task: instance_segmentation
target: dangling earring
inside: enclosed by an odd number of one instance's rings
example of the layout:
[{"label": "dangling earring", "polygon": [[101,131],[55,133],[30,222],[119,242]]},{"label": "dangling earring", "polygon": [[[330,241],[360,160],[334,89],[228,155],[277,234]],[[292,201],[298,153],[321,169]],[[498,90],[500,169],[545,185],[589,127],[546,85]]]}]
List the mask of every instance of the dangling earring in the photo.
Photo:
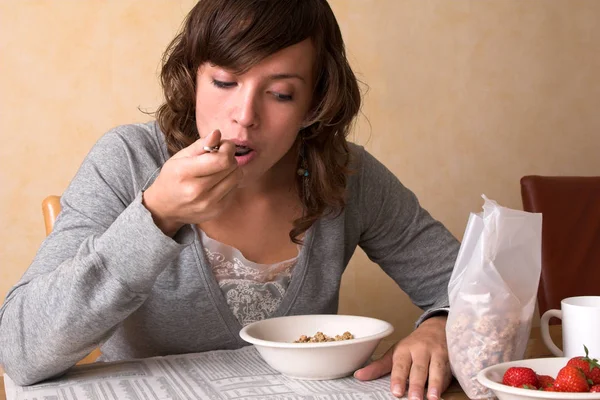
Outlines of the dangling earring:
[{"label": "dangling earring", "polygon": [[300,145],[299,157],[300,157],[299,167],[297,171],[298,175],[302,181],[301,183],[302,195],[304,205],[303,210],[303,215],[306,211],[306,205],[309,199],[309,178],[310,174],[308,168],[308,164],[305,151],[306,145],[305,141],[302,138]]},{"label": "dangling earring", "polygon": [[299,155],[300,159],[300,166],[298,170],[297,169],[297,174],[306,178],[309,176],[308,165],[305,154],[305,142],[302,140],[300,147],[300,151]]}]

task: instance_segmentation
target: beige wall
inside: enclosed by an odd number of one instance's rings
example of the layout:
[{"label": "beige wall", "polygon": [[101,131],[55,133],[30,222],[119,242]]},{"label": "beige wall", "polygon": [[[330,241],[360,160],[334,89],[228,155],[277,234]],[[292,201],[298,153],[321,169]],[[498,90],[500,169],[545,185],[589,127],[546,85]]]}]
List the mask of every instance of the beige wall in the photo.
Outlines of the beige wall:
[{"label": "beige wall", "polygon": [[[508,207],[520,208],[519,178],[526,174],[598,175],[600,170],[600,74],[600,3],[596,0],[436,0],[331,0],[346,39],[350,59],[360,78],[369,85],[363,114],[353,137],[378,157],[419,196],[422,203],[460,238],[470,211],[480,212],[482,192]],[[194,0],[85,0],[5,0],[0,2],[0,184],[0,294],[2,298],[26,269],[44,235],[39,203],[48,193],[60,194],[97,138],[113,125],[148,120],[137,108],[152,109],[161,101],[156,76],[159,57]],[[383,317],[395,323],[399,336],[409,331],[419,311],[358,251],[344,280],[341,311]]]}]

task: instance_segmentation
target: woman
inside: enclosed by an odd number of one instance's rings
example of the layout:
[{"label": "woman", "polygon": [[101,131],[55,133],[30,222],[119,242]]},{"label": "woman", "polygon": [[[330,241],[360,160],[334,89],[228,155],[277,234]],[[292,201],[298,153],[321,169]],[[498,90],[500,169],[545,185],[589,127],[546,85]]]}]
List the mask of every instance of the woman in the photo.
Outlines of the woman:
[{"label": "woman", "polygon": [[392,393],[422,399],[428,379],[427,399],[436,399],[447,386],[450,378],[445,338],[447,286],[459,243],[419,205],[417,198],[363,148],[348,143],[345,138],[361,104],[357,81],[346,60],[342,38],[335,17],[325,0],[201,0],[188,15],[184,27],[166,51],[161,76],[166,102],[157,110],[157,122],[117,127],[98,140],[62,197],[62,209],[54,228],[20,282],[9,293],[0,315],[0,359],[9,375],[19,384],[30,384],[65,371],[94,348],[101,345],[103,361],[246,346],[237,334],[242,326],[259,319],[285,315],[337,312],[340,277],[358,244],[411,296],[411,300],[425,310],[415,331],[377,361],[356,372],[357,379],[370,380],[391,372]]}]

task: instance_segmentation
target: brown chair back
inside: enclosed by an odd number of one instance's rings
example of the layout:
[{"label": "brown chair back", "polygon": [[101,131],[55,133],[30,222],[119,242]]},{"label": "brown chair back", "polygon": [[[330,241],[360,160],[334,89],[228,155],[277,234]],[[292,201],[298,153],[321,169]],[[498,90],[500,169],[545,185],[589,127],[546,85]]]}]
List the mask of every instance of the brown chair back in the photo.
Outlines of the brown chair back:
[{"label": "brown chair back", "polygon": [[520,180],[523,205],[525,211],[542,213],[542,267],[538,297],[539,312],[543,313],[549,309],[560,309],[560,301],[564,298],[583,295],[600,295],[600,177],[575,177],[525,176]]},{"label": "brown chair back", "polygon": [[[56,218],[61,210],[60,200],[60,196],[51,195],[42,200],[42,212],[44,220],[46,232],[46,235],[48,235],[52,232]],[[96,347],[90,354],[77,363],[80,364],[86,364],[94,362],[101,354],[100,350]]]},{"label": "brown chair back", "polygon": [[42,200],[42,210],[45,226],[46,231],[46,235],[48,235],[52,232],[55,220],[59,213],[61,209],[60,200],[60,196],[51,195]]}]

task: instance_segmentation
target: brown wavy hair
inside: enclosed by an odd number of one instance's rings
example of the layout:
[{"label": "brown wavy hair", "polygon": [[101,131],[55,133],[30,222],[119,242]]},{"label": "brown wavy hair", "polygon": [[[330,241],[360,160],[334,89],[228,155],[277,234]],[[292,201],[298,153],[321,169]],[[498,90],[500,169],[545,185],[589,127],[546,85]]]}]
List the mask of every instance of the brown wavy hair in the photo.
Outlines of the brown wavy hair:
[{"label": "brown wavy hair", "polygon": [[160,78],[164,93],[165,101],[156,112],[157,121],[166,138],[166,142],[171,155],[193,143],[199,136],[195,122],[196,77],[199,66],[208,62],[241,74],[267,57],[287,47],[310,38],[316,50],[316,76],[310,122],[298,134],[298,154],[304,154],[303,160],[299,159],[299,167],[305,162],[309,173],[309,177],[297,176],[297,189],[304,209],[303,216],[295,221],[289,235],[293,243],[302,243],[300,237],[318,219],[333,212],[339,212],[344,209],[347,177],[349,173],[350,153],[347,138],[351,125],[360,108],[361,98],[357,80],[346,58],[345,47],[337,21],[326,0],[200,0],[188,14],[181,30],[167,48],[163,56]]}]

